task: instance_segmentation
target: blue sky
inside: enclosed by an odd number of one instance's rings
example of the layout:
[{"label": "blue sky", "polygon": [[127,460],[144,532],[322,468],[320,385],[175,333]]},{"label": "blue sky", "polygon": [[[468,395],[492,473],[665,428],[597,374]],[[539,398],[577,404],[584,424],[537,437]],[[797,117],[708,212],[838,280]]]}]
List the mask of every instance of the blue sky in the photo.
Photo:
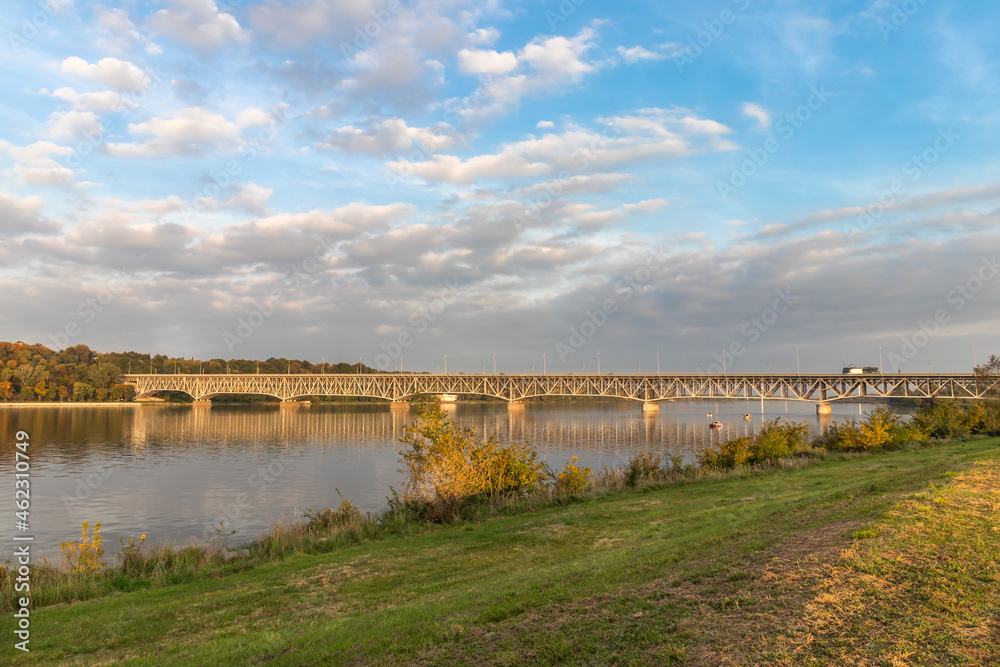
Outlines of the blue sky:
[{"label": "blue sky", "polygon": [[0,50],[0,339],[212,358],[284,356],[365,362],[385,369],[432,370],[479,370],[494,357],[506,372],[596,370],[598,352],[605,371],[654,370],[658,350],[662,371],[728,371],[794,371],[796,347],[803,370],[837,371],[842,363],[878,364],[880,346],[886,370],[957,371],[1000,351],[995,253],[998,248],[998,10],[993,3],[934,0],[839,2],[729,0],[709,3],[653,2],[282,1],[217,3],[207,0],[99,4],[52,0],[4,4]]}]

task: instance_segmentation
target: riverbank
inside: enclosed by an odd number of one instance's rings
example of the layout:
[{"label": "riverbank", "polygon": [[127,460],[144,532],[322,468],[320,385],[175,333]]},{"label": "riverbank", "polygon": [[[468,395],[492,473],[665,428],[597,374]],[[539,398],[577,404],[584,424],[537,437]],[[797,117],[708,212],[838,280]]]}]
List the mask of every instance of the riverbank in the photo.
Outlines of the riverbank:
[{"label": "riverbank", "polygon": [[83,408],[106,407],[115,407],[119,408],[128,407],[135,407],[145,405],[170,405],[162,402],[66,402],[54,402],[28,402],[0,403],[0,409],[5,408],[13,409],[26,408]]},{"label": "riverbank", "polygon": [[[998,477],[1000,439],[992,438],[821,461],[800,469],[741,471],[577,502],[528,513],[400,535],[243,569],[215,569],[173,585],[32,611],[32,654],[14,656],[14,664],[225,664],[267,661],[273,664],[513,664],[524,663],[823,664],[850,662],[917,664],[988,664],[999,658],[994,600],[997,592]],[[11,637],[11,618],[5,615],[0,630]]]}]

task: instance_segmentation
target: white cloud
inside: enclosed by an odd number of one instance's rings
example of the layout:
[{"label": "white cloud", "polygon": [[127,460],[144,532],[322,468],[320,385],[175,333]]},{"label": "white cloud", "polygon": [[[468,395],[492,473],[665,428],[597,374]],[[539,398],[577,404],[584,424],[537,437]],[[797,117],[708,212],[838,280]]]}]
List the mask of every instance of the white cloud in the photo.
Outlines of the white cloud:
[{"label": "white cloud", "polygon": [[335,130],[324,143],[318,144],[319,147],[344,153],[361,153],[376,156],[394,155],[411,151],[415,143],[427,152],[448,149],[456,143],[453,137],[440,133],[429,127],[409,127],[403,119],[397,118],[382,119],[370,119],[366,128],[347,126]]},{"label": "white cloud", "polygon": [[72,148],[47,141],[40,141],[26,146],[0,146],[0,148],[5,148],[15,162],[14,172],[18,183],[28,185],[53,185],[64,186],[70,183],[74,175],[73,171],[55,160],[52,156],[65,156],[74,153]]},{"label": "white cloud", "polygon": [[575,172],[593,171],[612,165],[628,164],[648,159],[671,159],[698,153],[733,150],[737,147],[723,137],[731,132],[728,127],[715,121],[693,117],[685,112],[656,109],[643,109],[638,115],[607,118],[599,121],[609,129],[601,132],[576,128],[559,135],[553,134],[505,145],[499,153],[476,156],[463,160],[456,156],[438,155],[420,163],[402,162],[389,163],[396,173],[406,176],[415,176],[429,181],[468,184],[484,179],[550,176],[560,170]]},{"label": "white cloud", "polygon": [[146,135],[153,137],[144,143],[108,143],[107,150],[110,154],[131,157],[146,157],[170,154],[191,155],[200,155],[236,150],[243,142],[238,126],[218,114],[196,107],[179,109],[172,117],[157,117],[141,123],[129,124],[129,131],[134,135]]},{"label": "white cloud", "polygon": [[517,197],[530,197],[545,192],[549,193],[556,192],[561,196],[602,193],[611,191],[623,184],[633,182],[631,175],[616,173],[599,173],[597,174],[580,174],[566,178],[535,184],[517,191]]},{"label": "white cloud", "polygon": [[650,213],[655,212],[669,205],[666,199],[659,198],[652,199],[644,200],[633,204],[627,204],[623,207],[626,212],[631,213],[635,212],[642,213]]},{"label": "white cloud", "polygon": [[71,184],[74,173],[71,169],[58,165],[47,167],[32,167],[20,165],[15,165],[14,170],[17,183],[27,185],[38,185],[67,186]]},{"label": "white cloud", "polygon": [[245,184],[235,183],[230,186],[230,190],[234,193],[228,203],[229,206],[243,209],[250,213],[257,215],[265,215],[269,212],[266,203],[270,198],[273,193],[273,189],[263,187],[251,182]]},{"label": "white cloud", "polygon": [[742,114],[753,119],[757,122],[758,129],[765,130],[770,128],[772,121],[770,113],[761,106],[755,103],[745,102],[742,106]]},{"label": "white cloud", "polygon": [[519,59],[530,64],[538,73],[542,80],[574,82],[578,81],[586,74],[594,71],[595,65],[582,61],[582,56],[595,46],[593,29],[586,28],[573,38],[558,36],[542,40],[535,40],[524,47]]},{"label": "white cloud", "polygon": [[171,0],[170,8],[158,10],[150,17],[149,22],[156,32],[200,51],[211,51],[231,43],[241,44],[249,41],[249,33],[241,27],[233,15],[220,11],[214,0]]},{"label": "white cloud", "polygon": [[130,62],[111,57],[103,58],[95,64],[91,64],[75,55],[64,60],[61,65],[61,71],[65,74],[78,76],[88,81],[100,83],[121,90],[144,90],[151,82],[151,78],[138,67]]},{"label": "white cloud", "polygon": [[[386,11],[386,3],[380,0],[353,0],[349,2],[330,2],[326,0],[306,0],[302,2],[288,3],[278,0],[270,0],[250,10],[250,22],[256,32],[269,35],[284,44],[296,46],[309,45],[315,39],[323,37],[351,42],[355,39],[354,28],[360,28],[363,35],[365,24],[373,19],[371,12]],[[396,21],[396,15],[389,24]]]},{"label": "white cloud", "polygon": [[468,35],[468,41],[472,44],[478,46],[491,46],[500,36],[499,30],[492,26],[489,27],[477,29]]},{"label": "white cloud", "polygon": [[38,141],[26,146],[8,146],[6,149],[13,159],[19,162],[34,165],[44,160],[50,159],[49,156],[54,155],[68,155],[73,153],[73,149],[69,147],[60,145],[47,141]]},{"label": "white cloud", "polygon": [[242,128],[270,124],[274,120],[271,114],[258,108],[251,107],[245,109],[239,113],[236,120],[236,124]]},{"label": "white cloud", "polygon": [[[573,37],[537,37],[523,47],[516,56],[517,67],[510,67],[510,54],[481,51],[466,51],[464,63],[460,52],[460,64],[480,69],[489,77],[472,97],[478,103],[466,107],[461,100],[453,100],[446,104],[447,108],[457,109],[456,113],[465,120],[481,121],[487,118],[501,115],[517,107],[523,97],[546,94],[575,84],[597,69],[597,64],[585,61],[584,55],[596,46],[594,29],[586,27]],[[499,70],[507,70],[504,75]]]},{"label": "white cloud", "polygon": [[513,52],[499,52],[492,50],[478,50],[462,49],[457,53],[460,68],[465,72],[473,74],[506,74],[518,67],[518,57]]},{"label": "white cloud", "polygon": [[106,50],[115,51],[124,53],[129,51],[137,45],[143,46],[145,51],[150,54],[157,54],[163,52],[160,47],[139,33],[129,16],[128,11],[123,8],[106,8],[99,6],[93,8],[98,32],[102,34],[99,44]]},{"label": "white cloud", "polygon": [[231,194],[228,200],[223,200],[207,197],[198,198],[195,203],[200,210],[216,211],[225,208],[245,211],[253,215],[268,215],[270,211],[266,204],[275,190],[260,186],[255,183],[232,183],[228,188]]},{"label": "white cloud", "polygon": [[555,123],[551,121],[542,120],[537,122],[536,127],[539,129],[550,129],[555,127]]},{"label": "white cloud", "polygon": [[70,87],[63,87],[56,90],[51,94],[55,97],[71,102],[75,111],[87,111],[106,112],[115,111],[123,108],[125,104],[122,98],[117,92],[109,91],[78,93]]},{"label": "white cloud", "polygon": [[637,46],[628,48],[619,45],[616,49],[626,64],[632,65],[640,61],[649,60],[658,60],[666,57],[664,54],[651,51],[641,46]]},{"label": "white cloud", "polygon": [[[842,224],[841,231],[847,233],[859,233],[873,227],[873,220],[887,213],[913,211],[926,214],[946,206],[955,205],[963,207],[977,204],[985,204],[992,210],[1000,200],[1000,182],[989,185],[947,189],[912,195],[905,195],[889,201],[872,201],[862,205],[856,205],[818,211],[790,223],[772,223],[761,228],[758,232],[759,238],[770,238],[784,236],[809,228],[840,221],[847,221]],[[879,221],[875,228],[890,224],[889,218]]]},{"label": "white cloud", "polygon": [[10,237],[26,234],[54,234],[59,232],[60,228],[59,224],[44,217],[43,213],[44,205],[42,199],[36,196],[31,196],[21,199],[9,194],[0,193],[0,236]]},{"label": "white cloud", "polygon": [[98,139],[103,136],[103,131],[100,125],[99,117],[91,111],[68,111],[66,112],[55,112],[49,117],[50,127],[50,137],[59,140],[71,141],[82,137],[92,137]]}]

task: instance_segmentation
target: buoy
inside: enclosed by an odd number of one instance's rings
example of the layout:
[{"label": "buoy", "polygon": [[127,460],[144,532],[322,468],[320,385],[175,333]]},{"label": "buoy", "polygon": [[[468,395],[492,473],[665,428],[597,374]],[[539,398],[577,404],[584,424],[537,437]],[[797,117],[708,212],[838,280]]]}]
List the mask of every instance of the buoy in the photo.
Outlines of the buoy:
[{"label": "buoy", "polygon": [[707,417],[711,418],[712,416],[713,418],[713,413],[709,412],[708,414],[707,412]]}]

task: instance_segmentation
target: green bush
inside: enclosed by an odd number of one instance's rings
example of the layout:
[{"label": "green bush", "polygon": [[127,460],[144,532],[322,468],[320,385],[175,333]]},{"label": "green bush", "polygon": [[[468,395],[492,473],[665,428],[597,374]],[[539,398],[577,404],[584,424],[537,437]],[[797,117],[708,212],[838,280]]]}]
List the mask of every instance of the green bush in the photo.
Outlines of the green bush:
[{"label": "green bush", "polygon": [[972,425],[969,413],[955,401],[940,401],[921,407],[914,416],[913,420],[921,430],[931,437],[938,438],[956,438],[969,435],[972,430]]},{"label": "green bush", "polygon": [[1000,435],[1000,401],[991,400],[977,403],[968,409],[968,422],[971,433],[994,436]]},{"label": "green bush", "polygon": [[803,446],[809,428],[806,423],[783,423],[779,418],[763,424],[760,433],[753,437],[743,437],[729,441],[715,449],[705,450],[698,455],[699,463],[704,467],[720,469],[730,468],[740,465],[751,465],[774,461],[791,456]]},{"label": "green bush", "polygon": [[924,435],[936,438],[961,438],[971,434],[990,435],[1000,435],[1000,401],[988,400],[969,405],[963,405],[957,401],[936,401],[920,407],[914,416],[913,422]]},{"label": "green bush", "polygon": [[629,487],[634,487],[640,480],[653,478],[660,472],[661,460],[661,455],[645,452],[640,452],[631,456],[624,473],[624,480]]},{"label": "green bush", "polygon": [[718,449],[708,449],[698,454],[699,463],[704,467],[711,468],[729,468],[750,463],[753,456],[753,450],[754,442],[753,438],[741,437],[720,445]]},{"label": "green bush", "polygon": [[762,463],[792,456],[804,443],[810,427],[805,423],[782,423],[780,418],[773,421],[764,423],[760,432],[755,439],[752,456],[752,463]]}]

